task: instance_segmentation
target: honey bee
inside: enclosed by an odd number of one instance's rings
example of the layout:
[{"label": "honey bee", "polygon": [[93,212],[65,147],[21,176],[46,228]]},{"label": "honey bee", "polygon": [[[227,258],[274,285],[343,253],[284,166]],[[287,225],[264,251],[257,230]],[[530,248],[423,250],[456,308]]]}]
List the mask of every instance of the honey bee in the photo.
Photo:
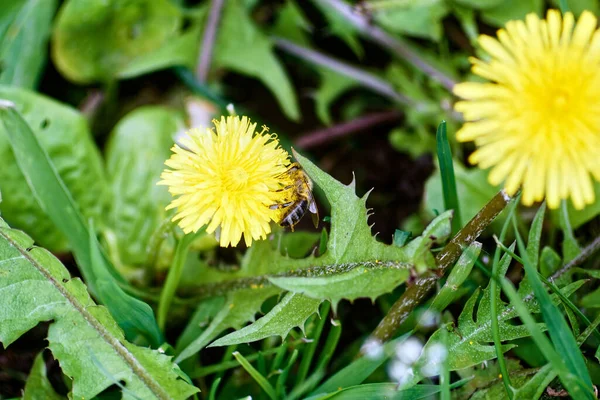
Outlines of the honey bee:
[{"label": "honey bee", "polygon": [[293,184],[279,190],[282,191],[288,191],[290,195],[289,201],[282,203],[270,206],[271,209],[283,209],[279,224],[284,227],[290,227],[291,231],[294,232],[294,227],[308,211],[311,213],[313,224],[318,228],[319,219],[318,210],[312,193],[313,183],[309,176],[304,171],[298,163],[292,163],[286,172],[281,175],[287,175],[292,179]]}]

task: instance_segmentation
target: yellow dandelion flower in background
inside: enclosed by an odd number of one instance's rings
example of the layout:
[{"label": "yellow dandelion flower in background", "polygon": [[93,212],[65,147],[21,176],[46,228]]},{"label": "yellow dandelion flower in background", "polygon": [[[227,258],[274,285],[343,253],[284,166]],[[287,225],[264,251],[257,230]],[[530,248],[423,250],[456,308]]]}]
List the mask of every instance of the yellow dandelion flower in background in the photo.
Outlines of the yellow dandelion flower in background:
[{"label": "yellow dandelion flower in background", "polygon": [[174,218],[185,233],[195,232],[207,224],[207,232],[212,233],[220,227],[220,245],[224,247],[229,245],[237,246],[243,234],[246,245],[250,246],[253,240],[264,239],[271,231],[270,222],[279,220],[279,211],[269,207],[284,202],[285,192],[280,190],[291,183],[284,173],[290,163],[288,153],[280,147],[276,135],[268,134],[265,126],[261,132],[256,132],[256,126],[246,117],[229,116],[213,121],[216,130],[210,129],[203,131],[193,128],[181,142],[182,147],[176,144],[172,149],[174,154],[165,163],[169,168],[162,173],[160,184],[168,186],[169,192],[176,197],[166,209],[178,208]]},{"label": "yellow dandelion flower in background", "polygon": [[490,168],[489,181],[496,185],[505,182],[506,193],[513,195],[521,186],[523,203],[529,205],[546,198],[550,208],[558,208],[561,199],[571,198],[576,209],[581,209],[595,200],[591,175],[600,182],[600,31],[596,29],[597,19],[591,12],[583,12],[576,24],[572,13],[566,13],[563,19],[557,10],[549,10],[545,21],[530,13],[524,21],[510,21],[497,34],[497,39],[483,35],[478,40],[480,45],[490,56],[489,62],[472,58],[473,72],[489,81],[484,83],[466,82],[455,86],[454,93],[464,100],[456,103],[455,109],[463,114],[467,123],[456,133],[459,141],[475,141],[477,149],[468,160],[484,169]]}]

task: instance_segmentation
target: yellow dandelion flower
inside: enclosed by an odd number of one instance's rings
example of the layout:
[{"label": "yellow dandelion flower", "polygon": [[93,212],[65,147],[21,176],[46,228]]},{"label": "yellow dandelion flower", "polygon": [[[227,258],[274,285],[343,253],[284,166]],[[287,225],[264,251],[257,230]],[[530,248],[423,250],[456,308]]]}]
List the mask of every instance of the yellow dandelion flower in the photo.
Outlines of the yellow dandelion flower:
[{"label": "yellow dandelion flower", "polygon": [[253,240],[264,239],[271,231],[270,222],[279,220],[279,211],[269,207],[284,202],[285,192],[279,189],[291,184],[285,172],[290,162],[288,153],[280,147],[275,135],[268,134],[265,126],[261,132],[256,132],[256,126],[246,117],[229,116],[213,121],[216,130],[210,129],[203,131],[193,128],[181,142],[181,146],[174,144],[172,157],[164,163],[170,168],[163,172],[159,184],[166,185],[173,196],[177,196],[166,209],[178,208],[174,218],[185,233],[195,232],[207,224],[207,232],[212,233],[220,227],[220,245],[224,247],[229,245],[237,246],[243,234],[246,245],[250,246]]},{"label": "yellow dandelion flower", "polygon": [[534,14],[527,15],[525,21],[511,21],[497,32],[497,38],[481,35],[478,41],[480,45],[491,57],[487,61],[471,58],[472,71],[488,81],[483,83],[467,82],[456,85],[453,92],[464,100],[457,102],[455,109],[463,114],[467,123],[456,133],[459,141],[475,141],[477,149],[468,160],[484,169],[491,168],[489,179],[495,185],[505,182],[505,191],[512,196],[521,186],[523,203],[529,205],[546,198],[550,208],[557,208],[561,200],[570,198],[577,210],[595,201],[591,175],[600,182],[600,71],[600,30],[596,30],[597,18],[589,12],[583,12],[577,23],[571,13],[566,13],[563,19],[557,10],[549,10],[544,21]]}]

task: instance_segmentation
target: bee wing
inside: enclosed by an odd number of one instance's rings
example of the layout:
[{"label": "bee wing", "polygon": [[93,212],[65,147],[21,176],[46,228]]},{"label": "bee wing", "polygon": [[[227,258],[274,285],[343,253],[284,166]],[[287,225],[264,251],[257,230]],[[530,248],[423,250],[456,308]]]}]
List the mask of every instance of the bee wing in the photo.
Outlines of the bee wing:
[{"label": "bee wing", "polygon": [[309,204],[308,208],[311,213],[312,220],[315,227],[316,228],[318,228],[319,222],[319,215],[317,206],[315,201],[314,198],[311,193],[309,197]]}]

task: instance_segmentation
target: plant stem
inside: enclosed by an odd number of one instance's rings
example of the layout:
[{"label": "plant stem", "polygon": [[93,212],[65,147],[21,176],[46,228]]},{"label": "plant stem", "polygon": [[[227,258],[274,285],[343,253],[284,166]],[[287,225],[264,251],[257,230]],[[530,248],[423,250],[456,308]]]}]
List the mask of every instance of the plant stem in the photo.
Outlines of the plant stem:
[{"label": "plant stem", "polygon": [[175,256],[168,273],[166,281],[160,296],[157,314],[157,321],[160,329],[164,331],[165,326],[169,309],[180,281],[189,247],[198,236],[198,234],[188,234],[181,238],[178,243],[175,252]]},{"label": "plant stem", "polygon": [[427,62],[398,38],[393,37],[380,28],[374,25],[367,17],[356,12],[347,4],[341,0],[312,0],[335,10],[339,16],[344,18],[357,29],[358,33],[370,40],[386,48],[399,58],[406,61],[418,69],[438,82],[447,89],[451,91],[456,83],[453,79]]},{"label": "plant stem", "polygon": [[206,82],[210,67],[216,35],[222,9],[224,4],[224,0],[212,0],[211,3],[208,19],[203,35],[196,73],[196,79],[202,83]]},{"label": "plant stem", "polygon": [[582,250],[580,254],[572,260],[566,264],[559,270],[554,273],[549,279],[551,282],[557,279],[572,268],[577,267],[582,264],[593,254],[600,249],[600,235],[584,248]]},{"label": "plant stem", "polygon": [[395,102],[403,105],[415,107],[416,105],[414,101],[406,96],[396,91],[389,83],[373,74],[364,71],[360,69],[316,51],[297,45],[292,42],[282,38],[274,37],[273,40],[275,45],[279,48],[293,55],[309,62],[326,68],[332,71],[351,78],[366,87],[390,99]]},{"label": "plant stem", "polygon": [[512,198],[502,190],[495,195],[465,227],[461,229],[436,257],[438,268],[435,272],[419,278],[412,286],[408,287],[402,296],[396,301],[371,335],[376,340],[383,342],[388,341],[397,331],[401,325],[415,308],[419,304],[424,301],[429,292],[434,288],[436,283],[443,274],[451,267],[461,254],[464,247],[472,243],[506,206]]},{"label": "plant stem", "polygon": [[377,125],[390,123],[398,121],[402,117],[402,113],[398,111],[392,110],[387,111],[372,113],[353,120],[303,134],[296,141],[295,145],[301,149],[307,149],[317,147],[335,140],[361,131],[365,131],[372,128]]}]

